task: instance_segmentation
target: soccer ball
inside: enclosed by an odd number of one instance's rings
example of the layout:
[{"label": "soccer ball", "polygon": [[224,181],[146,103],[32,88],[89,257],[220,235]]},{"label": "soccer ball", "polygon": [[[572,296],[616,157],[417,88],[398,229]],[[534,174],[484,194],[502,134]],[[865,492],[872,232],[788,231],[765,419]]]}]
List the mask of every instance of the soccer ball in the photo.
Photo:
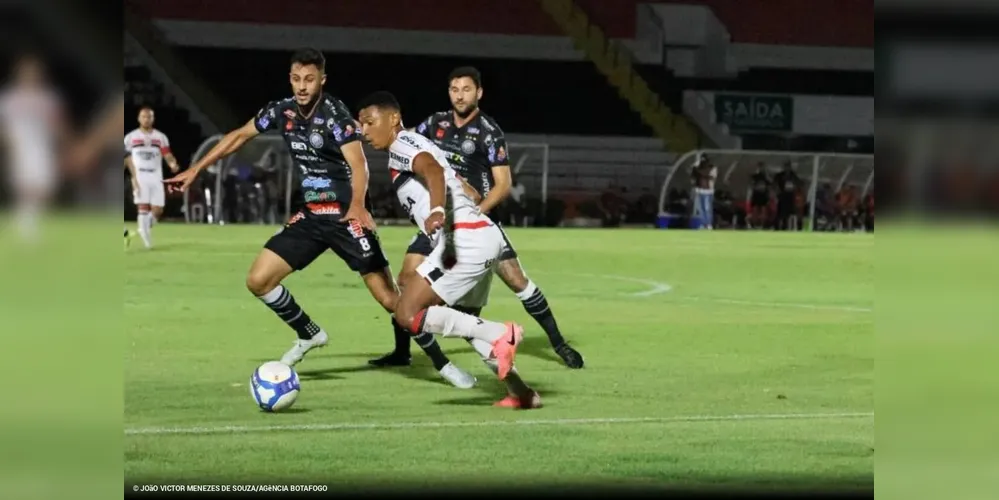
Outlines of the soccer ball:
[{"label": "soccer ball", "polygon": [[300,391],[300,382],[297,374],[292,367],[277,361],[270,361],[257,368],[250,378],[250,392],[255,401],[262,410],[269,412],[277,412],[287,409],[293,405]]}]

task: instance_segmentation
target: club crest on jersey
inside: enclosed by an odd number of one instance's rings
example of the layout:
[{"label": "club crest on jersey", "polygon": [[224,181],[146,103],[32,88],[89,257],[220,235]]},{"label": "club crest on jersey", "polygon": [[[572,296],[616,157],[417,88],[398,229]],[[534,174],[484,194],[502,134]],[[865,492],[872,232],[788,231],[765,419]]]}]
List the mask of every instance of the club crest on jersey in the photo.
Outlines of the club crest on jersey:
[{"label": "club crest on jersey", "polygon": [[465,139],[461,145],[461,149],[464,154],[470,154],[474,153],[475,149],[475,145],[473,141]]},{"label": "club crest on jersey", "polygon": [[321,134],[314,132],[310,135],[309,141],[311,145],[315,148],[322,148],[324,144],[323,138]]},{"label": "club crest on jersey", "polygon": [[479,129],[475,127],[469,127],[467,130],[467,132],[471,135],[477,135],[480,133],[480,129]]},{"label": "club crest on jersey", "polygon": [[320,117],[317,117],[313,118],[313,124],[318,125],[322,125],[324,122],[324,120]]}]

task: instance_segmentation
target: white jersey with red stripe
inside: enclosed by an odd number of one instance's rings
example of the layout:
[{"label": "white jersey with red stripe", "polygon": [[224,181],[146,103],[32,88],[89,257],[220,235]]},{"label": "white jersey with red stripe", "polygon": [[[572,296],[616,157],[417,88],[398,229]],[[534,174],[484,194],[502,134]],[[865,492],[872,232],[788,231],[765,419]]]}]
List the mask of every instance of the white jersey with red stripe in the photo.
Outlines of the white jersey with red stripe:
[{"label": "white jersey with red stripe", "polygon": [[412,166],[414,158],[421,153],[428,153],[443,167],[446,185],[451,204],[450,211],[446,216],[462,226],[470,224],[491,224],[490,220],[479,212],[476,203],[466,194],[462,183],[448,162],[444,153],[429,140],[418,134],[407,131],[400,131],[389,150],[389,166],[393,186],[400,203],[409,214],[412,221],[422,230],[426,219],[431,215],[430,194],[428,190],[413,173]]},{"label": "white jersey with red stripe", "polygon": [[164,155],[171,153],[168,137],[160,131],[155,129],[148,132],[138,128],[126,134],[124,141],[125,149],[130,155],[137,174],[137,179],[141,184],[158,183],[163,181],[162,164]]}]

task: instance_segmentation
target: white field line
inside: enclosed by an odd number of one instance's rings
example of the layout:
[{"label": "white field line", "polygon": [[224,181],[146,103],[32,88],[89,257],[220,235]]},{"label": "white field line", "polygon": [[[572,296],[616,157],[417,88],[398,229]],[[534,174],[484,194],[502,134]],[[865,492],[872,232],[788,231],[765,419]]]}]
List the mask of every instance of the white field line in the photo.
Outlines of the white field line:
[{"label": "white field line", "polygon": [[447,428],[466,428],[500,426],[574,426],[612,424],[660,424],[702,422],[744,422],[748,421],[857,419],[874,417],[874,412],[836,412],[831,413],[761,414],[709,415],[621,418],[540,419],[477,421],[441,421],[366,423],[305,424],[295,425],[176,427],[142,427],[125,429],[124,434],[128,436],[143,435],[187,435],[212,434],[336,431]]}]

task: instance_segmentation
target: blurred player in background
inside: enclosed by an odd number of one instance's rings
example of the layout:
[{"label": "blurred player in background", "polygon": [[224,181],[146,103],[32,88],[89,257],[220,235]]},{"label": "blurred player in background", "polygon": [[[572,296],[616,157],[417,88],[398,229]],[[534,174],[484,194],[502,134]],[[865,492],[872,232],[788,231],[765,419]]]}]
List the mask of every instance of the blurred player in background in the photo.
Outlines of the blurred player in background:
[{"label": "blurred player in background", "polygon": [[363,100],[359,107],[359,119],[365,139],[376,149],[389,151],[389,168],[399,200],[430,245],[432,251],[414,271],[421,278],[406,281],[394,314],[420,344],[435,334],[465,338],[480,355],[489,368],[507,383],[508,396],[496,405],[511,408],[538,408],[541,404],[539,395],[522,380],[512,365],[517,345],[522,338],[522,327],[513,323],[504,324],[488,321],[439,304],[454,306],[485,285],[487,294],[496,261],[504,250],[505,238],[497,225],[479,211],[475,199],[478,193],[457,176],[442,151],[426,138],[403,129],[400,107],[394,96],[386,92],[376,92]]},{"label": "blurred player in background", "polygon": [[[399,296],[395,281],[374,230],[374,222],[364,205],[368,175],[367,164],[360,140],[361,135],[351,113],[341,101],[323,92],[326,76],[324,55],[315,49],[303,49],[292,54],[289,78],[294,95],[289,98],[271,102],[261,109],[256,116],[241,127],[228,133],[191,168],[165,182],[182,192],[188,188],[200,171],[238,150],[251,139],[262,133],[273,131],[281,133],[289,148],[296,168],[300,170],[303,208],[286,223],[283,229],[268,240],[249,270],[246,281],[246,288],[297,333],[298,341],[280,360],[287,365],[295,365],[311,350],[328,344],[328,334],[309,317],[282,283],[292,272],[303,270],[322,254],[332,251],[353,271],[359,274],[373,297],[387,312],[392,312]],[[457,387],[471,388],[476,380],[452,364],[433,337],[431,341],[421,345],[442,376]],[[392,324],[397,336],[401,333],[409,344],[410,335],[393,317]]]},{"label": "blurred player in background", "polygon": [[36,241],[39,236],[39,224],[57,188],[60,179],[58,162],[60,142],[66,138],[68,130],[59,96],[47,79],[45,64],[35,54],[25,54],[18,58],[14,65],[11,80],[0,95],[0,124],[7,154],[7,176],[15,198],[14,216],[17,228],[23,240]]},{"label": "blurred player in background", "polygon": [[146,248],[152,248],[152,226],[162,215],[165,204],[165,190],[163,182],[162,163],[165,159],[171,172],[175,174],[180,171],[180,166],[171,151],[168,138],[165,134],[153,127],[155,120],[154,110],[147,105],[140,109],[138,116],[139,127],[124,136],[124,146],[127,153],[124,162],[130,173],[133,191],[133,199],[138,211],[137,220],[139,234]]},{"label": "blurred player in background", "polygon": [[[511,175],[505,138],[498,124],[490,117],[480,112],[478,103],[482,96],[481,76],[477,68],[461,67],[453,70],[448,79],[452,110],[433,114],[417,126],[415,131],[431,141],[444,152],[452,168],[470,184],[483,197],[477,206],[482,214],[488,214],[509,196],[511,185]],[[504,239],[504,251],[499,257],[496,272],[507,286],[521,301],[525,309],[545,331],[554,350],[570,368],[583,368],[583,356],[566,342],[562,335],[544,294],[526,275],[520,264],[517,253],[502,230],[497,226]],[[420,232],[410,246],[406,258],[420,261],[432,253],[428,238]],[[382,358],[370,362],[376,365],[395,365],[408,358],[408,343],[404,352],[397,350]],[[465,311],[476,316],[481,312],[481,308],[473,308]]]}]

